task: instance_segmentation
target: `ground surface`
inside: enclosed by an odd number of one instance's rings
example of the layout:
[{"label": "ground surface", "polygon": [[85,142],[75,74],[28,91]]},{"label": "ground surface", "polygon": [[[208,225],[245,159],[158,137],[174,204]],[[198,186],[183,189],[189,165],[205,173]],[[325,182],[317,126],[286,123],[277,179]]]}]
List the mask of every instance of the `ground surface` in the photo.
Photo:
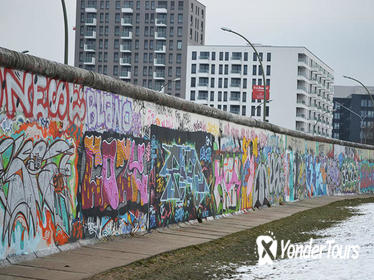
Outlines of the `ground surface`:
[{"label": "ground surface", "polygon": [[319,238],[316,235],[308,232],[326,228],[357,214],[351,209],[345,206],[355,206],[364,203],[370,203],[374,202],[374,197],[361,198],[337,201],[328,205],[303,211],[281,219],[250,228],[250,229],[231,234],[209,242],[161,254],[137,261],[129,265],[110,270],[96,275],[90,278],[91,280],[102,279],[198,279],[221,278],[228,277],[235,271],[231,271],[230,264],[256,264],[258,259],[255,243],[257,236],[273,232],[277,240],[285,240],[290,239],[292,243],[307,241],[311,238]]}]

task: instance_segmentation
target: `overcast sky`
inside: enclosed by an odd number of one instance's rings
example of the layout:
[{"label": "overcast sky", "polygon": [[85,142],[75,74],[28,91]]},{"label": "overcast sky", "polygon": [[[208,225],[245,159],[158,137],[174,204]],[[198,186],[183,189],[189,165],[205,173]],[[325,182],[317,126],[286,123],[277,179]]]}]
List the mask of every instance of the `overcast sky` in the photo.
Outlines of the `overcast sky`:
[{"label": "overcast sky", "polygon": [[[354,83],[341,77],[343,75],[353,76],[367,85],[374,86],[374,0],[229,0],[199,0],[207,7],[206,44],[233,45],[244,45],[243,41],[234,35],[220,30],[220,26],[226,26],[241,33],[254,43],[291,46],[305,46],[327,64],[335,70],[335,85],[353,85]],[[2,7],[0,11],[0,46],[19,51],[29,50],[31,54],[53,60],[63,62],[64,33],[61,0],[1,0]],[[75,0],[65,0],[69,16],[69,64],[74,65],[74,50]]]}]

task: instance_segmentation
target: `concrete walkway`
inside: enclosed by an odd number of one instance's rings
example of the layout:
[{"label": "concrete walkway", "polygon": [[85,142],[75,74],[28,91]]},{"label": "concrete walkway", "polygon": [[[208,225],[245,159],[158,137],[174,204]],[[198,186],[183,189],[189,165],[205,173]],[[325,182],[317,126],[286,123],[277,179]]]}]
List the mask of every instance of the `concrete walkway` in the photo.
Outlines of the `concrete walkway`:
[{"label": "concrete walkway", "polygon": [[288,216],[309,209],[326,205],[332,202],[348,198],[364,197],[364,195],[354,195],[350,196],[322,197],[290,203],[283,205],[249,212],[237,215],[231,215],[199,224],[182,224],[178,226],[156,230],[150,234],[138,235],[134,237],[124,238],[117,238],[113,241],[103,241],[90,245],[85,245],[73,250],[68,250],[64,252],[0,268],[0,280],[5,279],[82,279],[104,271],[113,268],[125,265],[135,261],[168,251],[217,239],[226,235],[247,229]]}]

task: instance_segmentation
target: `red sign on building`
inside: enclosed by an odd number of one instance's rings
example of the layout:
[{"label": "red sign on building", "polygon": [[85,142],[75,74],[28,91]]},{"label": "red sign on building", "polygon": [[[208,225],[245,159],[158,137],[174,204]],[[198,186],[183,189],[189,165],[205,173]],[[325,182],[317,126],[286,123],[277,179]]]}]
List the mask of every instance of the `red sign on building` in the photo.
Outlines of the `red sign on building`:
[{"label": "red sign on building", "polygon": [[[253,85],[252,88],[252,99],[259,99],[263,100],[264,98],[264,86],[260,85]],[[266,100],[269,100],[270,96],[269,91],[270,87],[268,86],[266,86]]]}]

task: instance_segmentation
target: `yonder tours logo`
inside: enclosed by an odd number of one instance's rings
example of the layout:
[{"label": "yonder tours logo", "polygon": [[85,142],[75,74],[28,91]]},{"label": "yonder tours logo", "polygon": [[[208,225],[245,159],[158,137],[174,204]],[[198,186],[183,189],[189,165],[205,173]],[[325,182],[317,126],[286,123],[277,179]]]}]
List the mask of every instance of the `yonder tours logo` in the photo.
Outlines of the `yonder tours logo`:
[{"label": "yonder tours logo", "polygon": [[340,259],[344,260],[349,259],[357,259],[359,255],[360,246],[356,245],[341,245],[336,243],[334,239],[327,240],[323,243],[315,244],[315,240],[311,238],[308,243],[296,244],[292,244],[290,240],[285,241],[283,240],[280,241],[280,252],[278,252],[278,242],[272,232],[270,235],[261,235],[257,237],[256,241],[259,260],[258,265],[272,264],[276,257],[294,259],[298,258],[305,259],[320,259],[323,257],[335,259]]}]

